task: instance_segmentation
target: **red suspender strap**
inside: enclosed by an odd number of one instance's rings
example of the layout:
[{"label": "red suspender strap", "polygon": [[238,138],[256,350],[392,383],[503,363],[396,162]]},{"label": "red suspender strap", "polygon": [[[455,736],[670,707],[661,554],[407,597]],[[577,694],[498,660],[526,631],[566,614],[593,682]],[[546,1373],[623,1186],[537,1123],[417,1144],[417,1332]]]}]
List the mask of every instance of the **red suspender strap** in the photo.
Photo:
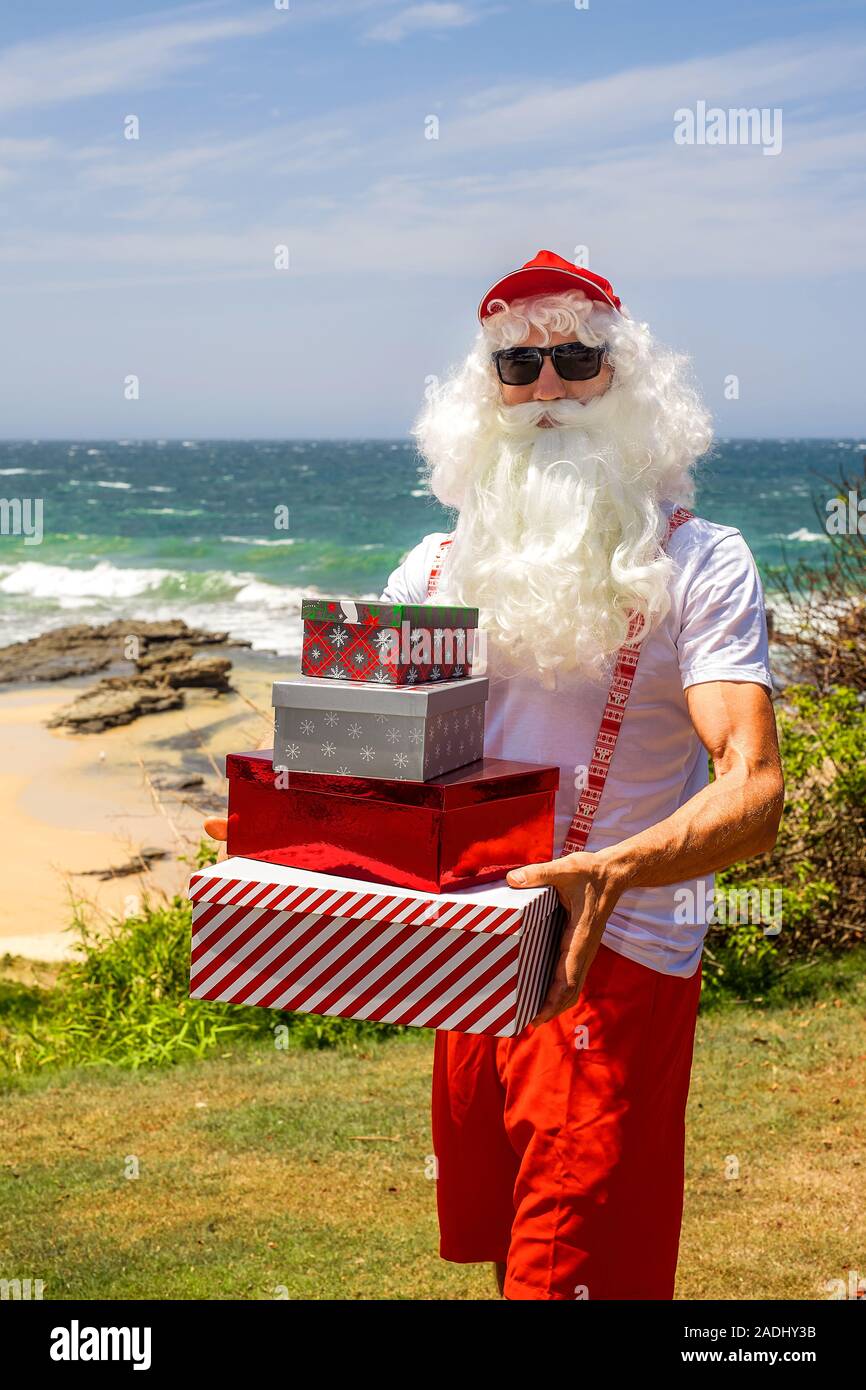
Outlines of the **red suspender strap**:
[{"label": "red suspender strap", "polygon": [[452,543],[453,538],[453,534],[445,537],[439,542],[434,559],[433,566],[430,573],[428,581],[427,596],[428,599],[434,596],[437,588],[442,562],[446,548]]},{"label": "red suspender strap", "polygon": [[[587,781],[563,844],[562,855],[585,849],[600,802],[636,673],[642,644],[628,640],[618,651],[601,721],[587,775]],[[676,507],[670,516],[664,543],[665,548],[673,533],[693,515],[685,509]],[[633,638],[639,628],[640,619],[635,614],[631,619],[627,638]]]},{"label": "red suspender strap", "polygon": [[[639,629],[640,618],[635,614],[631,620],[626,642],[618,651],[591,762],[588,769],[587,782],[563,845],[562,854],[584,850],[598,809],[636,673],[642,644],[633,640]],[[453,534],[440,541],[429,577],[427,595],[428,599],[435,595],[445,549],[452,543]],[[667,546],[673,533],[694,514],[678,506],[670,515],[663,545]]]}]

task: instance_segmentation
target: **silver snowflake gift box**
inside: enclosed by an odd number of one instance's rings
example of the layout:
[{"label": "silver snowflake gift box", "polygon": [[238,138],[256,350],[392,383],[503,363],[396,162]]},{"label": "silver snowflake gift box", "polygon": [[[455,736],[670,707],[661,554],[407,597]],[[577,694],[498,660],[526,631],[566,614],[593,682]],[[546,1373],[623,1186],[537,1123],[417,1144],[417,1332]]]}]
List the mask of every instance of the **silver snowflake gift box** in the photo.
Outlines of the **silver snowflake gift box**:
[{"label": "silver snowflake gift box", "polygon": [[327,678],[304,677],[273,683],[272,701],[275,712],[273,768],[342,775],[427,781],[482,758],[485,706],[489,683],[487,677],[469,677],[427,685],[393,687],[337,681]]}]

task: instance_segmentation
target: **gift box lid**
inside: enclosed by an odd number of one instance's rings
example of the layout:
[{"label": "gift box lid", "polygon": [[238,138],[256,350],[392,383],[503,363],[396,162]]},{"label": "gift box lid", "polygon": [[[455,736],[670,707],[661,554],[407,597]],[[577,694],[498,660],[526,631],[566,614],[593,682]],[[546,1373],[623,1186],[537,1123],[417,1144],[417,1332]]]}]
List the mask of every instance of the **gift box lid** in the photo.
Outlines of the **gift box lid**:
[{"label": "gift box lid", "polygon": [[256,906],[281,914],[300,911],[349,919],[378,920],[391,925],[426,926],[505,935],[518,933],[528,917],[545,916],[556,907],[557,893],[549,886],[514,890],[504,882],[452,892],[445,897],[410,888],[394,888],[353,879],[239,857],[234,857],[195,872],[190,879],[188,894],[194,903],[223,903],[240,907],[250,900],[251,889]]},{"label": "gift box lid", "polygon": [[393,603],[380,601],[354,600],[330,598],[310,598],[302,600],[301,615],[303,620],[345,622],[387,628],[400,626],[403,621],[421,627],[474,628],[478,626],[478,609],[459,605]]},{"label": "gift box lid", "polygon": [[300,677],[290,680],[273,682],[271,703],[276,707],[354,712],[389,715],[426,716],[487,701],[489,686],[489,677],[480,676],[408,686],[403,686],[315,677]]},{"label": "gift box lid", "polygon": [[226,777],[251,781],[273,789],[277,775],[281,778],[279,790],[305,790],[342,798],[388,802],[407,806],[446,810],[542,791],[555,791],[559,782],[559,767],[484,757],[459,769],[425,781],[406,779],[368,778],[328,773],[273,769],[272,750],[261,750],[254,752],[229,754],[226,759]]}]

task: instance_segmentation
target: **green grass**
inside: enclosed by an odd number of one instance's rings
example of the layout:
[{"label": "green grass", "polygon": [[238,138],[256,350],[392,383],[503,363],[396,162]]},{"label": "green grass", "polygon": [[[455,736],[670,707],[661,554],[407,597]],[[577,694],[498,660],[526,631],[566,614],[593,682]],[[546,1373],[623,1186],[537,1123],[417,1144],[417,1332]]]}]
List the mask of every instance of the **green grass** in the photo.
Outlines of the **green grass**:
[{"label": "green grass", "polygon": [[786,1003],[747,1004],[712,1011],[700,1017],[688,1115],[686,1214],[680,1262],[678,1296],[697,1298],[827,1298],[826,1281],[855,1269],[866,1277],[866,1223],[863,1218],[864,1154],[866,1147],[866,978],[852,969],[810,980],[811,997]]},{"label": "green grass", "polygon": [[140,915],[114,924],[108,934],[92,935],[83,919],[77,922],[80,957],[59,967],[48,982],[10,957],[1,964],[8,978],[0,979],[0,1087],[15,1087],[39,1072],[51,1073],[68,1066],[112,1066],[131,1069],[158,1067],[211,1055],[231,1041],[256,1039],[273,1042],[275,1026],[282,1025],[293,1043],[314,1048],[345,1042],[360,1045],[400,1030],[364,1022],[227,1005],[189,998],[190,902],[177,898],[166,904],[145,903]]},{"label": "green grass", "polygon": [[[0,1089],[22,1085],[35,1075],[80,1066],[148,1069],[211,1056],[239,1040],[273,1043],[275,1027],[282,1026],[291,1043],[315,1049],[340,1044],[365,1047],[403,1030],[384,1025],[193,1000],[188,997],[191,904],[178,897],[168,904],[145,904],[140,915],[115,924],[108,935],[93,936],[82,919],[77,922],[81,955],[44,978],[33,968],[7,958],[0,967]],[[766,952],[759,935],[758,947],[749,939],[742,948],[723,942],[707,950],[702,1004],[705,1010],[725,1009],[745,997],[769,1005],[808,999],[829,988],[842,989],[864,969],[866,947],[854,948],[843,954],[791,960]]]},{"label": "green grass", "polygon": [[[495,1296],[488,1270],[438,1260],[434,1186],[427,1176],[432,1035],[411,1031],[401,1036],[314,1052],[299,1046],[278,1052],[269,1036],[235,1041],[218,1055],[156,1070],[77,1067],[29,1075],[3,1100],[4,1158],[0,1183],[0,1277],[42,1278],[50,1298],[268,1299],[278,1297],[325,1299],[486,1299]],[[866,1269],[862,1200],[866,1102],[866,988],[860,959],[853,953],[838,963],[822,962],[798,981],[791,975],[773,1000],[713,1007],[699,1018],[688,1127],[686,1208],[678,1285],[679,1298],[825,1299],[827,1280]],[[123,1176],[132,1156],[139,1164],[138,1179]]]},{"label": "green grass", "polygon": [[[375,1047],[365,1056],[342,1048],[325,1052],[246,1045],[230,1056],[156,1072],[69,1071],[48,1086],[43,1079],[5,1099],[6,1121],[12,1140],[0,1190],[0,1226],[6,1234],[0,1273],[44,1279],[46,1298],[275,1298],[283,1288],[291,1298],[459,1298],[490,1296],[488,1273],[444,1264],[437,1259],[434,1187],[425,1174],[430,1145],[428,1126],[430,1038],[424,1034]],[[131,1156],[138,1161],[139,1178],[124,1177]]]},{"label": "green grass", "polygon": [[[701,1002],[702,1014],[728,1011],[747,1003],[759,1009],[783,1008],[792,1005],[805,1005],[840,994],[856,993],[860,983],[866,974],[866,946],[858,946],[841,953],[820,952],[809,958],[780,959],[772,956],[765,957],[754,967],[737,961],[729,951],[719,951],[717,957],[725,961],[724,985],[703,990]],[[708,968],[706,960],[704,966],[705,984]]]},{"label": "green grass", "polygon": [[[0,1181],[0,1278],[42,1279],[46,1298],[268,1299],[272,1298],[485,1299],[496,1296],[488,1269],[449,1265],[438,1259],[434,1187],[429,1177],[429,1088],[433,1037],[426,1032],[188,1000],[189,903],[177,900],[117,926],[108,942],[84,934],[81,961],[58,968],[4,960],[0,983],[0,1075],[4,1139]],[[690,1106],[687,1195],[678,1295],[684,1298],[825,1298],[827,1280],[866,1270],[861,1192],[866,1104],[866,948],[790,961],[762,954],[748,942],[722,946],[701,1003]],[[274,1027],[285,1022],[287,1047],[277,1048]]]}]

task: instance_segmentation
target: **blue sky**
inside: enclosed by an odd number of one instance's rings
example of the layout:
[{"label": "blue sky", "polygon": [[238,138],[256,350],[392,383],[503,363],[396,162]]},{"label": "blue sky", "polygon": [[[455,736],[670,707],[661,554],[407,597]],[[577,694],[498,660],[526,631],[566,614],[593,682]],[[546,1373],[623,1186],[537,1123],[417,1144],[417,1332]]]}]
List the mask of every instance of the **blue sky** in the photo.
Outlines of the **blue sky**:
[{"label": "blue sky", "polygon": [[[6,437],[403,436],[418,408],[426,382],[461,357],[475,333],[475,305],[489,283],[545,246],[567,256],[586,245],[591,266],[611,279],[630,311],[692,357],[721,435],[862,435],[866,137],[863,84],[866,32],[863,3],[701,5],[647,0],[532,0],[407,3],[403,0],[253,0],[170,6],[127,0],[122,21],[109,0],[32,0],[4,15],[0,70],[0,299],[6,351],[0,387],[0,435]],[[757,145],[677,145],[673,112],[698,104],[782,109],[782,150],[770,157]],[[139,378],[139,400],[124,400],[124,377]],[[289,247],[289,269],[273,268],[276,245]],[[739,378],[739,400],[725,400],[725,377]],[[124,120],[138,117],[140,139],[124,139]],[[431,115],[438,119],[438,140],[424,138]]]}]

